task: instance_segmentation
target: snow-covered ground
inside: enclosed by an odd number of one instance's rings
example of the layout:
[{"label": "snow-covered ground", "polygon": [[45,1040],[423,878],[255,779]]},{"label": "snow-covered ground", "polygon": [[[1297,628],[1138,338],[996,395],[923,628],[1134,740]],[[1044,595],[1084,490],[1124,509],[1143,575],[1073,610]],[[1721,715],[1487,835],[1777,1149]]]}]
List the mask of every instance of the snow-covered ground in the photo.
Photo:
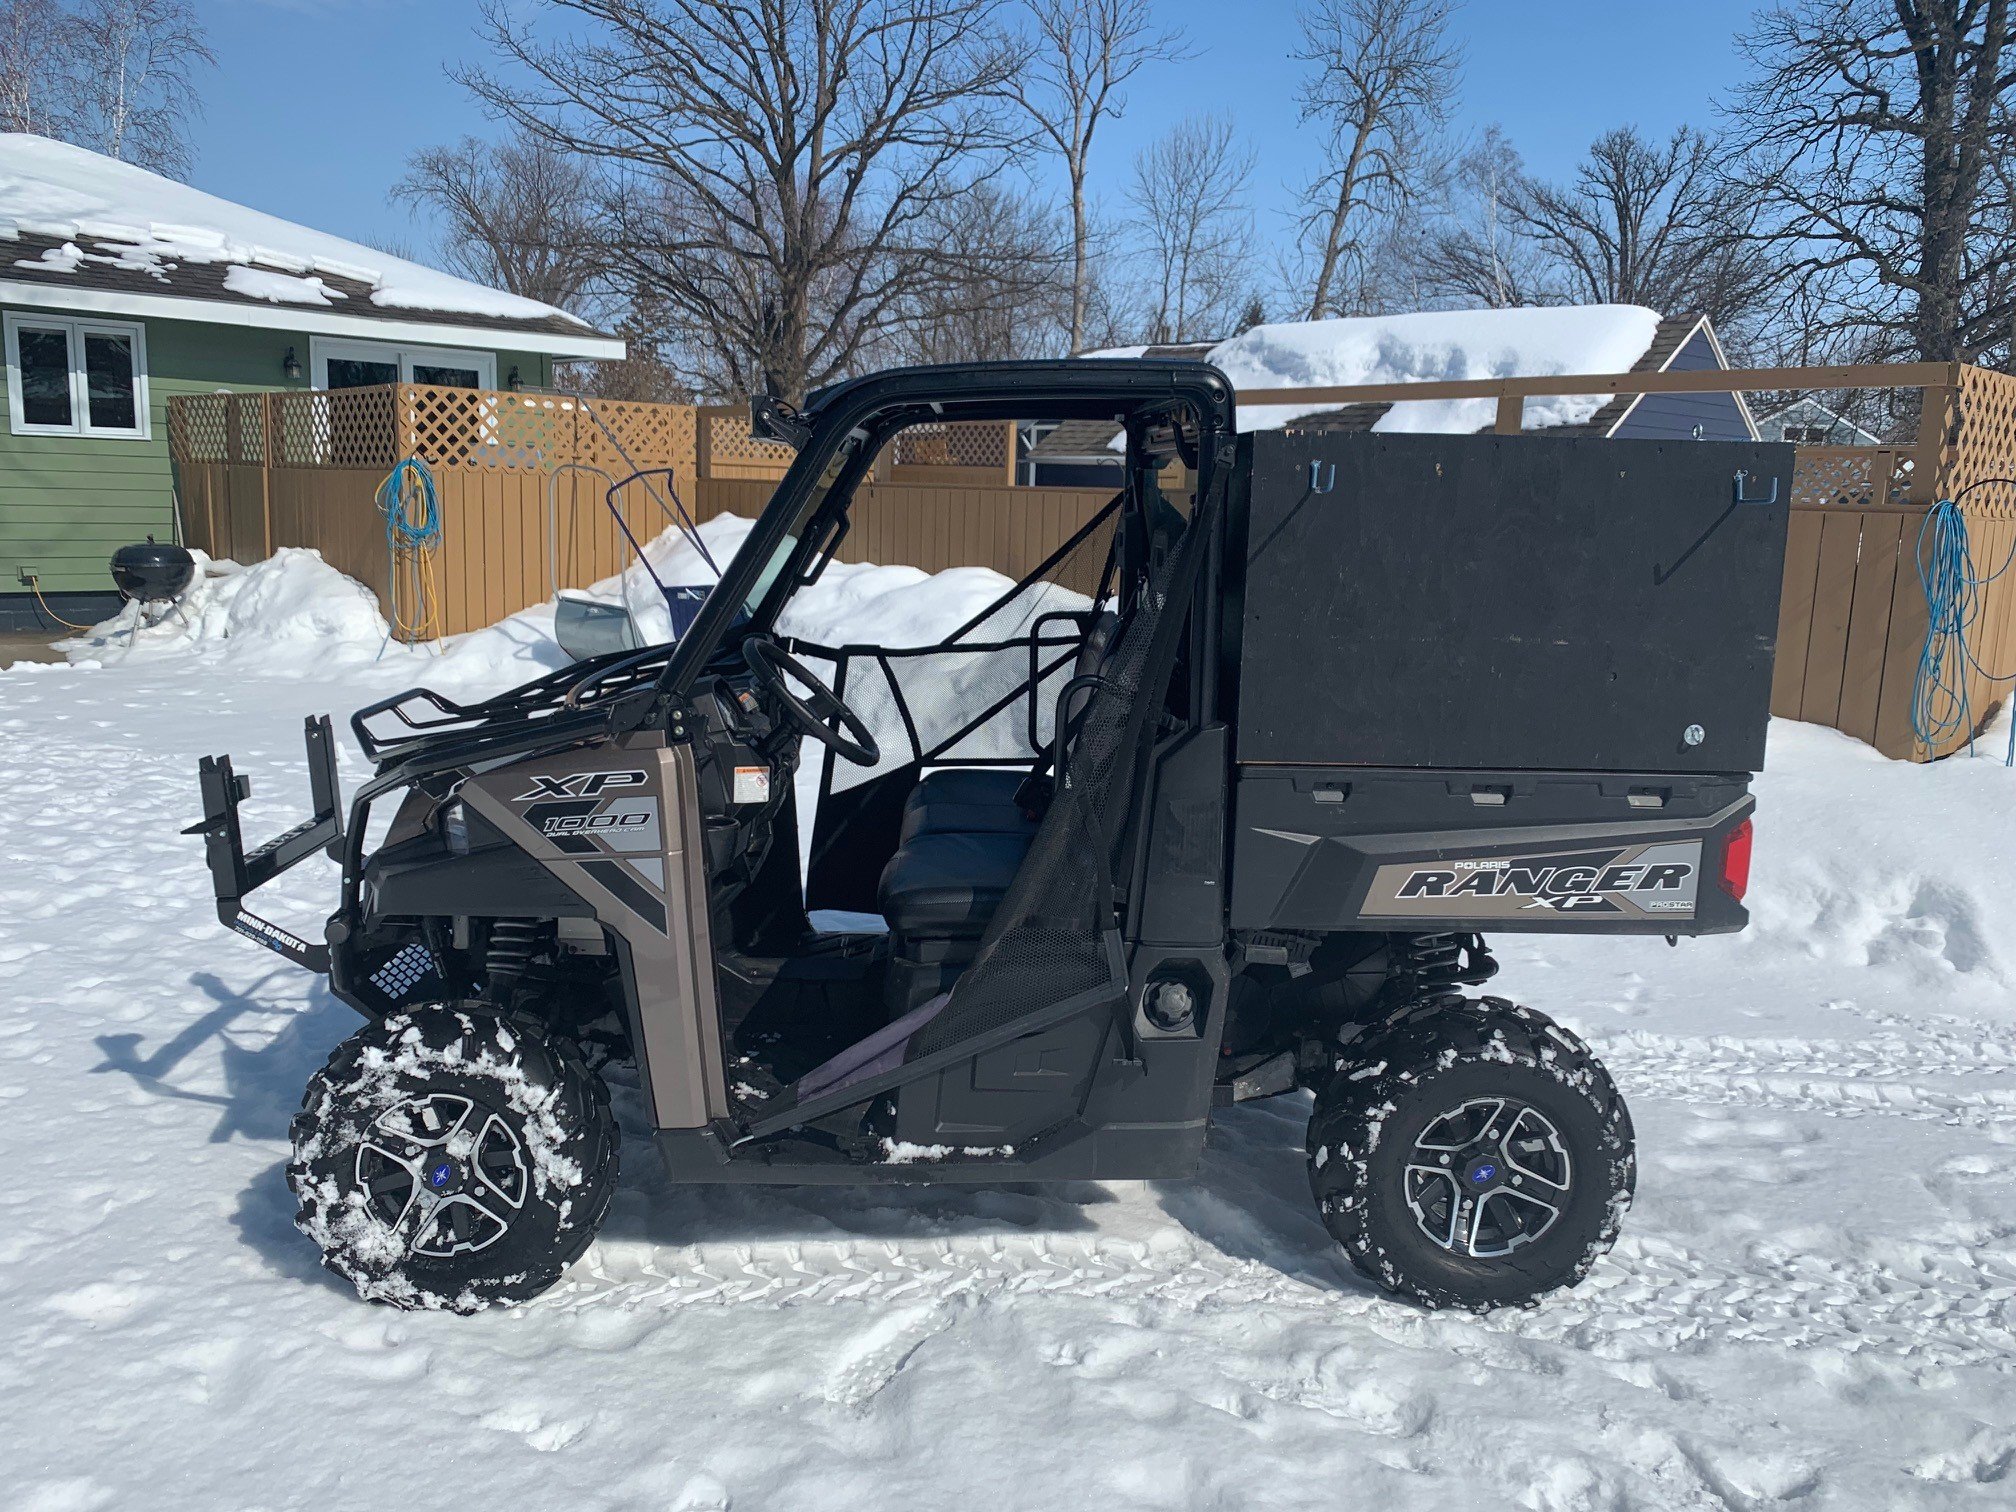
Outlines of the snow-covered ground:
[{"label": "snow-covered ground", "polygon": [[[1378,1295],[1337,1260],[1306,1195],[1299,1098],[1225,1112],[1197,1181],[969,1190],[673,1189],[636,1139],[603,1237],[559,1289],[529,1307],[466,1318],[371,1309],[318,1267],[282,1178],[288,1120],[308,1074],[355,1022],[320,984],[217,926],[196,840],[195,758],[228,749],[255,784],[247,826],[262,835],[302,815],[301,717],[345,711],[428,673],[470,684],[533,673],[548,655],[535,614],[441,659],[286,641],[259,653],[243,631],[302,609],[272,583],[237,637],[0,673],[0,1394],[0,1507],[21,1508],[907,1508],[1990,1508],[2016,1501],[2016,779],[1989,759],[1912,769],[1815,727],[1777,725],[1760,799],[1751,932],[1692,944],[1502,938],[1505,991],[1559,1016],[1595,1040],[1631,1101],[1641,1144],[1639,1198],[1618,1248],[1577,1291],[1489,1319],[1428,1314]],[[260,896],[263,910],[306,930],[327,910],[334,869],[314,862]],[[857,578],[863,614],[889,608]],[[617,1088],[634,1133],[635,1089]],[[366,774],[346,745],[346,784]]]}]

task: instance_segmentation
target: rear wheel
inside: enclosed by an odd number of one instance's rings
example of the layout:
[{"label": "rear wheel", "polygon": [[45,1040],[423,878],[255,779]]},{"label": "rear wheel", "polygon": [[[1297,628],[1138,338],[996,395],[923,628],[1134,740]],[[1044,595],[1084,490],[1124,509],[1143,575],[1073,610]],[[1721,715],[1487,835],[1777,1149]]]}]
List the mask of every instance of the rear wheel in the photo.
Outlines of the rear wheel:
[{"label": "rear wheel", "polygon": [[311,1081],[294,1124],[289,1180],[300,1204],[296,1224],[322,1247],[324,1264],[353,1283],[364,1298],[403,1307],[475,1311],[492,1303],[524,1301],[548,1288],[592,1240],[614,1192],[618,1135],[604,1086],[569,1042],[545,1035],[531,1019],[507,1019],[483,1004],[419,1006],[368,1026],[341,1044]]},{"label": "rear wheel", "polygon": [[1416,1007],[1363,1036],[1319,1096],[1309,1134],[1311,1183],[1326,1225],[1355,1267],[1382,1285],[1433,1307],[1490,1308],[1528,1303],[1549,1291],[1578,1282],[1613,1243],[1636,1180],[1629,1113],[1603,1067],[1580,1040],[1543,1015],[1496,998]]}]

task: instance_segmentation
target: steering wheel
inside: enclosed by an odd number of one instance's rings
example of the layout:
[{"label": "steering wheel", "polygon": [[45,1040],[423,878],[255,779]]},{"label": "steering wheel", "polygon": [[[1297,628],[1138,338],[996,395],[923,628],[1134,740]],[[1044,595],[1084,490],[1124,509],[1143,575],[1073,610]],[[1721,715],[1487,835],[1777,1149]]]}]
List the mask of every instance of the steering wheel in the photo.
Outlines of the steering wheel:
[{"label": "steering wheel", "polygon": [[[853,764],[868,767],[880,763],[880,748],[866,724],[828,687],[769,637],[754,634],[743,643],[744,658],[750,669],[771,693],[781,702],[804,734],[816,739]],[[787,675],[810,691],[803,699],[787,685]]]}]

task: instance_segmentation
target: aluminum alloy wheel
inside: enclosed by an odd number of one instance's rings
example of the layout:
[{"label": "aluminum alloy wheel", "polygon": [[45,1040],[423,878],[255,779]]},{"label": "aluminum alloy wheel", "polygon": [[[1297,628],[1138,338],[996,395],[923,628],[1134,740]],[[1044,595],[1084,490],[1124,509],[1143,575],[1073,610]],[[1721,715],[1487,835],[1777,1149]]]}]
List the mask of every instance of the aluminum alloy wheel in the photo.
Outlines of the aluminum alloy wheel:
[{"label": "aluminum alloy wheel", "polygon": [[1540,1238],[1559,1220],[1568,1200],[1573,1175],[1565,1143],[1555,1125],[1532,1106],[1510,1098],[1472,1098],[1438,1117],[1418,1137],[1404,1175],[1407,1203],[1423,1233],[1441,1248],[1474,1259],[1498,1258]]},{"label": "aluminum alloy wheel", "polygon": [[518,1134],[504,1118],[457,1094],[437,1093],[411,1098],[380,1115],[356,1152],[356,1180],[371,1210],[404,1241],[407,1255],[440,1258],[481,1251],[502,1238],[529,1191],[529,1164]]}]

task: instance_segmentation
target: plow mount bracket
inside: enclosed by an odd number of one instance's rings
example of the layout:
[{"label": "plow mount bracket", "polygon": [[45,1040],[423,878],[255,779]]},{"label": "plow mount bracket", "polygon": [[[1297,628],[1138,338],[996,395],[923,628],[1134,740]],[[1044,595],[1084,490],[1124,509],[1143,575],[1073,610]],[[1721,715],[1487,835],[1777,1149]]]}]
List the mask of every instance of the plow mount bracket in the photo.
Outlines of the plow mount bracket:
[{"label": "plow mount bracket", "polygon": [[329,969],[329,946],[305,940],[244,909],[245,896],[318,851],[338,852],[343,834],[334,742],[327,715],[308,718],[305,728],[313,817],[247,853],[244,847],[237,805],[251,792],[250,780],[234,773],[229,755],[202,757],[198,768],[204,818],[182,833],[203,836],[221,923],[305,968],[325,975]]}]

